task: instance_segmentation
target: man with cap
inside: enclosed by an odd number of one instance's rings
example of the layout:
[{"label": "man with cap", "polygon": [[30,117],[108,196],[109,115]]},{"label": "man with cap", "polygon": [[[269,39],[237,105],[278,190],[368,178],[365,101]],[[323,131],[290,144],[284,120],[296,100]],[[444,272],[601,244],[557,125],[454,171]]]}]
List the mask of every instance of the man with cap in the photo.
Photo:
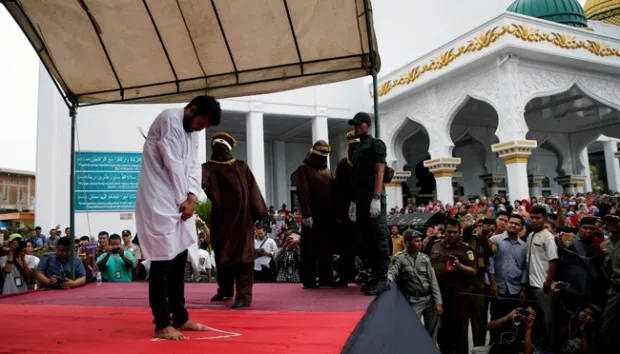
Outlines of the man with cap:
[{"label": "man with cap", "polygon": [[600,305],[604,299],[596,299],[597,295],[593,292],[602,281],[602,275],[596,251],[595,238],[597,218],[592,216],[585,216],[580,221],[580,225],[578,235],[566,234],[562,234],[558,243],[558,256],[562,265],[558,269],[558,280],[571,285],[560,290],[560,297],[565,307],[571,311],[575,311],[582,306],[589,303],[595,303]]},{"label": "man with cap", "polygon": [[423,318],[426,329],[436,344],[437,340],[437,335],[440,321],[439,318],[443,313],[442,299],[440,290],[433,267],[428,256],[420,252],[422,245],[422,234],[414,230],[408,230],[404,232],[404,238],[407,249],[398,253],[393,256],[391,265],[388,272],[388,279],[396,282],[399,288],[412,307],[418,317]]},{"label": "man with cap", "polygon": [[229,134],[221,132],[213,134],[211,139],[212,155],[208,162],[202,165],[202,187],[212,204],[211,215],[211,243],[215,254],[218,288],[217,292],[210,301],[221,301],[233,296],[233,286],[236,282],[236,294],[232,309],[249,307],[252,301],[254,246],[254,223],[268,214],[268,210],[258,185],[252,172],[246,162],[234,158],[231,151],[236,145],[236,140]]},{"label": "man with cap", "polygon": [[353,173],[352,158],[353,153],[359,144],[360,139],[356,137],[354,131],[350,131],[346,135],[348,146],[347,155],[340,160],[335,170],[333,185],[333,192],[336,208],[337,234],[342,235],[335,240],[338,244],[338,249],[340,257],[338,263],[338,272],[340,275],[340,279],[344,279],[343,284],[354,275],[355,269],[354,259],[355,255],[359,255],[361,260],[366,266],[365,248],[359,231],[356,224],[350,220],[348,214],[350,205],[353,197],[352,192]]},{"label": "man with cap", "polygon": [[361,112],[356,114],[348,123],[355,127],[355,134],[360,140],[359,145],[352,155],[353,172],[352,191],[353,198],[349,210],[350,219],[357,223],[358,227],[362,234],[362,238],[368,246],[368,259],[372,274],[372,279],[366,286],[365,294],[371,296],[377,295],[390,288],[387,279],[387,272],[389,265],[389,257],[390,253],[386,209],[386,196],[384,188],[384,179],[386,172],[386,145],[382,140],[373,138],[370,134],[371,118],[367,113]]},{"label": "man with cap", "polygon": [[607,294],[607,302],[604,310],[601,331],[605,349],[604,353],[614,353],[620,346],[620,316],[620,218],[617,213],[605,216],[605,220],[606,228],[609,233],[609,238],[600,245],[603,256],[603,268],[609,287]]},{"label": "man with cap", "polygon": [[8,252],[6,256],[0,257],[0,270],[2,273],[0,279],[4,281],[0,285],[1,295],[3,295],[21,292],[28,290],[28,285],[32,275],[32,270],[26,261],[26,251],[23,242],[19,248],[22,237],[20,234],[14,233],[9,236],[8,241]]},{"label": "man with cap", "polygon": [[[294,174],[301,212],[302,220],[302,235],[300,248],[302,260],[302,281],[305,289],[316,288],[320,285],[332,286],[332,271],[331,267],[332,261],[329,246],[329,236],[332,231],[333,224],[332,201],[332,179],[331,174],[326,162],[332,147],[326,142],[320,139],[312,147],[303,162],[296,170]],[[315,283],[318,276],[319,284]]]}]

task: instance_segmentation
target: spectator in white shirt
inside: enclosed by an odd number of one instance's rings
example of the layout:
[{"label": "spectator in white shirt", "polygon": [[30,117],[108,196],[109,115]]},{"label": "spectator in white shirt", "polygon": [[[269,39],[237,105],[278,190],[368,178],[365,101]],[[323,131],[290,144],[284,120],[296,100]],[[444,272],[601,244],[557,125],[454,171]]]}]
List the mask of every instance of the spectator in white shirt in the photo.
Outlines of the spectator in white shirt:
[{"label": "spectator in white shirt", "polygon": [[527,243],[526,269],[523,273],[522,284],[529,286],[529,295],[530,299],[535,300],[541,311],[543,319],[545,333],[546,345],[545,349],[549,349],[554,340],[554,320],[552,300],[551,283],[554,279],[557,271],[559,262],[557,246],[555,240],[554,235],[544,228],[547,214],[546,209],[542,206],[537,205],[532,208],[530,214],[530,224],[534,231],[528,236]]},{"label": "spectator in white shirt", "polygon": [[265,231],[261,229],[256,229],[255,248],[254,246],[257,257],[254,261],[254,276],[257,281],[273,281],[275,273],[275,262],[272,262],[273,258],[277,251],[277,243],[271,238],[267,237]]}]

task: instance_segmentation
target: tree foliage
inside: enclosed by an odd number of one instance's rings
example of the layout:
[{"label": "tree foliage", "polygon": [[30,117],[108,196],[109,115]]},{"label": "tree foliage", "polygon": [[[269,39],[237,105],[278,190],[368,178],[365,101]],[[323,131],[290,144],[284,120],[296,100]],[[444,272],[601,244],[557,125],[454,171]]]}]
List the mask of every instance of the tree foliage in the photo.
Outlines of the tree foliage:
[{"label": "tree foliage", "polygon": [[205,202],[198,202],[196,206],[196,214],[206,223],[209,228],[211,227],[211,212],[212,206],[211,202],[208,200]]},{"label": "tree foliage", "polygon": [[597,170],[596,166],[592,165],[590,165],[590,177],[593,191],[595,192],[599,192],[599,193],[604,191],[604,185],[602,180],[601,180]]}]

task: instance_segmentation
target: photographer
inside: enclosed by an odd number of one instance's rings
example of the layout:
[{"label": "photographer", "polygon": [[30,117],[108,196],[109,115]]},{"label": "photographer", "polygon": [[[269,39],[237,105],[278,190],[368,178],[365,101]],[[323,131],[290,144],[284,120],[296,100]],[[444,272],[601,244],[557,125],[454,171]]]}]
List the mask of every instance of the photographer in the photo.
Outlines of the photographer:
[{"label": "photographer", "polygon": [[39,284],[44,287],[70,289],[82,286],[86,283],[85,269],[81,260],[75,259],[75,279],[70,279],[71,270],[71,266],[69,254],[70,252],[70,238],[64,237],[59,239],[56,248],[56,253],[43,256],[37,268],[36,277]]},{"label": "photographer", "polygon": [[6,256],[0,257],[0,265],[2,273],[0,280],[3,280],[2,289],[2,294],[4,295],[27,291],[29,282],[32,272],[26,261],[26,242],[23,241],[21,235],[17,234],[11,234],[8,239],[8,253]]},{"label": "photographer", "polygon": [[121,246],[121,237],[117,234],[112,234],[109,238],[109,244],[106,250],[106,253],[101,255],[97,258],[97,266],[101,273],[104,280],[112,282],[132,282],[132,269],[136,264],[136,260],[130,251],[124,250]]}]

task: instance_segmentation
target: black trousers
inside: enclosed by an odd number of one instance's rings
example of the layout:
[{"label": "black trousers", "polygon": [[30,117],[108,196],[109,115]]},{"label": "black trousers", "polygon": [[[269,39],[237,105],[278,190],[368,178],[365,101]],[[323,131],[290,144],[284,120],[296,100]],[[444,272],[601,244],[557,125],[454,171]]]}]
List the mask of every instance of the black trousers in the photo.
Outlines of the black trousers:
[{"label": "black trousers", "polygon": [[179,328],[187,322],[189,318],[188,312],[185,308],[184,287],[184,275],[185,265],[187,261],[188,251],[186,250],[176,256],[173,260],[163,261],[152,261],[149,273],[149,302],[154,318],[155,332],[170,326],[175,328]]}]

